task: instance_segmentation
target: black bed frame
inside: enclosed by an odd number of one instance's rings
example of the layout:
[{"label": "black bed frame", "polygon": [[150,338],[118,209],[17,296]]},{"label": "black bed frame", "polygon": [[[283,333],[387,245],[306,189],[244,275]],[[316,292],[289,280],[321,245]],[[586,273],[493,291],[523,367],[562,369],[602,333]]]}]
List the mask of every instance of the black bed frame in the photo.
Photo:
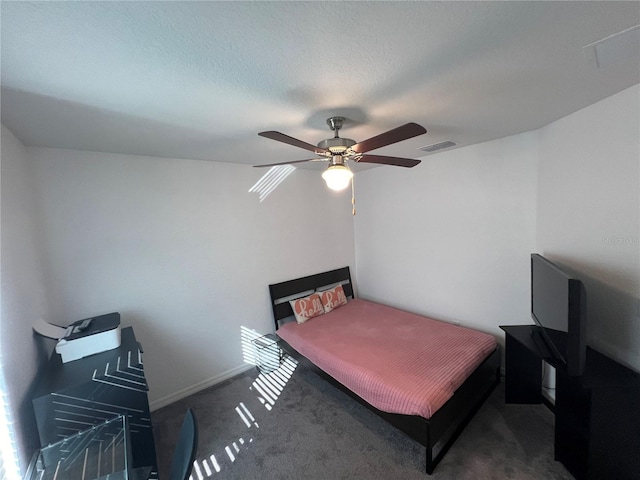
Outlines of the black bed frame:
[{"label": "black bed frame", "polygon": [[[498,348],[475,370],[444,405],[428,419],[419,416],[389,413],[377,409],[320,369],[299,353],[281,338],[281,345],[291,356],[385,420],[421,444],[426,447],[426,472],[430,474],[496,386],[500,381],[500,353]],[[282,319],[293,316],[293,312],[287,300],[306,295],[312,292],[341,282],[347,297],[354,297],[349,267],[344,267],[339,269],[275,284],[269,285],[275,325],[277,330]]]}]

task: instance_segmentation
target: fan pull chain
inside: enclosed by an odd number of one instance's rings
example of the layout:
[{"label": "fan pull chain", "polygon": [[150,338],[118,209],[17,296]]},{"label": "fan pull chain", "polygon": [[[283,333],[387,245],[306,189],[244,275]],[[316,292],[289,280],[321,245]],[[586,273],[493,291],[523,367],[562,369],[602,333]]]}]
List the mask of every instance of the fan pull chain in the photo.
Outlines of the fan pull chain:
[{"label": "fan pull chain", "polygon": [[352,215],[354,216],[356,215],[355,200],[355,194],[354,181],[352,176],[351,180],[352,198]]}]

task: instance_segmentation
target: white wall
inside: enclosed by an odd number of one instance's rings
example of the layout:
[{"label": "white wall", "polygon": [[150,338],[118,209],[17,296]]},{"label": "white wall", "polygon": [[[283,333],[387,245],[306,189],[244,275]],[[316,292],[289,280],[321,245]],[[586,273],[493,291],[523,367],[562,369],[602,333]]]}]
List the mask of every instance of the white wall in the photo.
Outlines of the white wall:
[{"label": "white wall", "polygon": [[497,325],[530,323],[530,300],[529,253],[539,252],[577,274],[586,284],[588,300],[588,343],[640,372],[640,127],[639,123],[640,89],[637,85],[536,131],[425,157],[422,164],[412,170],[381,168],[359,173],[357,180],[358,213],[355,224],[357,277],[360,293],[363,297],[396,305],[402,308],[485,330],[503,337]]},{"label": "white wall", "polygon": [[593,346],[640,371],[640,86],[636,85],[543,128],[540,137],[537,245],[540,252],[578,273],[585,283],[588,301],[588,338]]},{"label": "white wall", "polygon": [[226,378],[246,368],[241,347],[241,326],[265,333],[274,330],[268,295],[268,284],[355,263],[349,192],[336,194],[326,189],[318,171],[297,170],[261,203],[249,189],[267,170],[225,163],[30,148],[38,203],[42,209],[43,246],[51,305],[51,321],[63,323],[111,311],[121,312],[123,326],[132,325],[144,349],[145,370],[148,376],[153,409]]},{"label": "white wall", "polygon": [[37,215],[32,195],[33,191],[29,175],[26,148],[3,124],[1,130],[1,263],[1,320],[0,336],[2,364],[7,367],[3,369],[12,416],[17,420],[14,426],[23,472],[31,454],[38,444],[38,439],[29,391],[38,369],[46,359],[52,345],[48,345],[32,333],[32,321],[47,316],[47,306],[40,252],[37,242]]},{"label": "white wall", "polygon": [[394,305],[415,312],[477,328],[502,337],[497,325],[529,323],[530,319],[529,306],[529,255],[535,246],[535,229],[537,134],[533,132],[426,157],[420,165],[411,169],[383,167],[362,172],[358,175],[356,186],[358,210],[355,225],[357,278],[361,297]]},{"label": "white wall", "polygon": [[349,264],[353,267],[360,296],[487,331],[502,339],[499,324],[529,323],[529,254],[535,250],[575,270],[586,280],[589,302],[589,335],[592,344],[640,371],[640,248],[640,127],[638,123],[639,89],[638,85],[539,130],[427,157],[414,169],[385,167],[359,172],[356,177],[357,213],[354,233],[348,193],[328,193],[317,172],[298,170],[261,204],[248,190],[265,171],[231,164],[23,147],[9,131],[2,127],[2,353],[22,363],[20,371],[9,370],[10,394],[23,401],[41,355],[31,335],[30,323],[39,316],[61,324],[100,313],[121,311],[124,325],[133,325],[145,349],[145,364],[151,386],[152,406],[158,407],[244,369],[240,338],[241,325],[262,332],[272,329],[266,284]]}]

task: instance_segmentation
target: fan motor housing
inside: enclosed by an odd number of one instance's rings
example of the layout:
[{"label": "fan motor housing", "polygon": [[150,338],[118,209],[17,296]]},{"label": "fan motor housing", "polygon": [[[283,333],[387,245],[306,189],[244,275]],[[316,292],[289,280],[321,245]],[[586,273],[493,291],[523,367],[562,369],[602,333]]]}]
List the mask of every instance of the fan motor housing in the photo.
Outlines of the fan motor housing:
[{"label": "fan motor housing", "polygon": [[328,150],[332,153],[341,153],[345,151],[350,147],[356,144],[354,140],[347,138],[334,137],[332,138],[326,139],[318,143],[317,147]]}]

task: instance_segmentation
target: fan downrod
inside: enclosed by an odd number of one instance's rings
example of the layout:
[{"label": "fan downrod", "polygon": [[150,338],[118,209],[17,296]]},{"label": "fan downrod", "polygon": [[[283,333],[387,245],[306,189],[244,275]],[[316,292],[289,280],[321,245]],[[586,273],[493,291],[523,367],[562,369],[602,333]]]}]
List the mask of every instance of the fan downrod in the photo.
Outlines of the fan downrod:
[{"label": "fan downrod", "polygon": [[329,150],[333,155],[338,154],[342,154],[350,147],[356,144],[355,140],[339,137],[339,131],[344,124],[345,118],[340,116],[335,116],[327,119],[327,123],[329,126],[335,133],[333,138],[326,139],[318,143],[318,147],[324,149]]},{"label": "fan downrod", "polygon": [[331,130],[335,132],[335,137],[333,138],[338,138],[338,133],[339,131],[342,127],[344,123],[345,119],[345,117],[338,116],[334,116],[327,119],[326,122],[329,126]]}]

